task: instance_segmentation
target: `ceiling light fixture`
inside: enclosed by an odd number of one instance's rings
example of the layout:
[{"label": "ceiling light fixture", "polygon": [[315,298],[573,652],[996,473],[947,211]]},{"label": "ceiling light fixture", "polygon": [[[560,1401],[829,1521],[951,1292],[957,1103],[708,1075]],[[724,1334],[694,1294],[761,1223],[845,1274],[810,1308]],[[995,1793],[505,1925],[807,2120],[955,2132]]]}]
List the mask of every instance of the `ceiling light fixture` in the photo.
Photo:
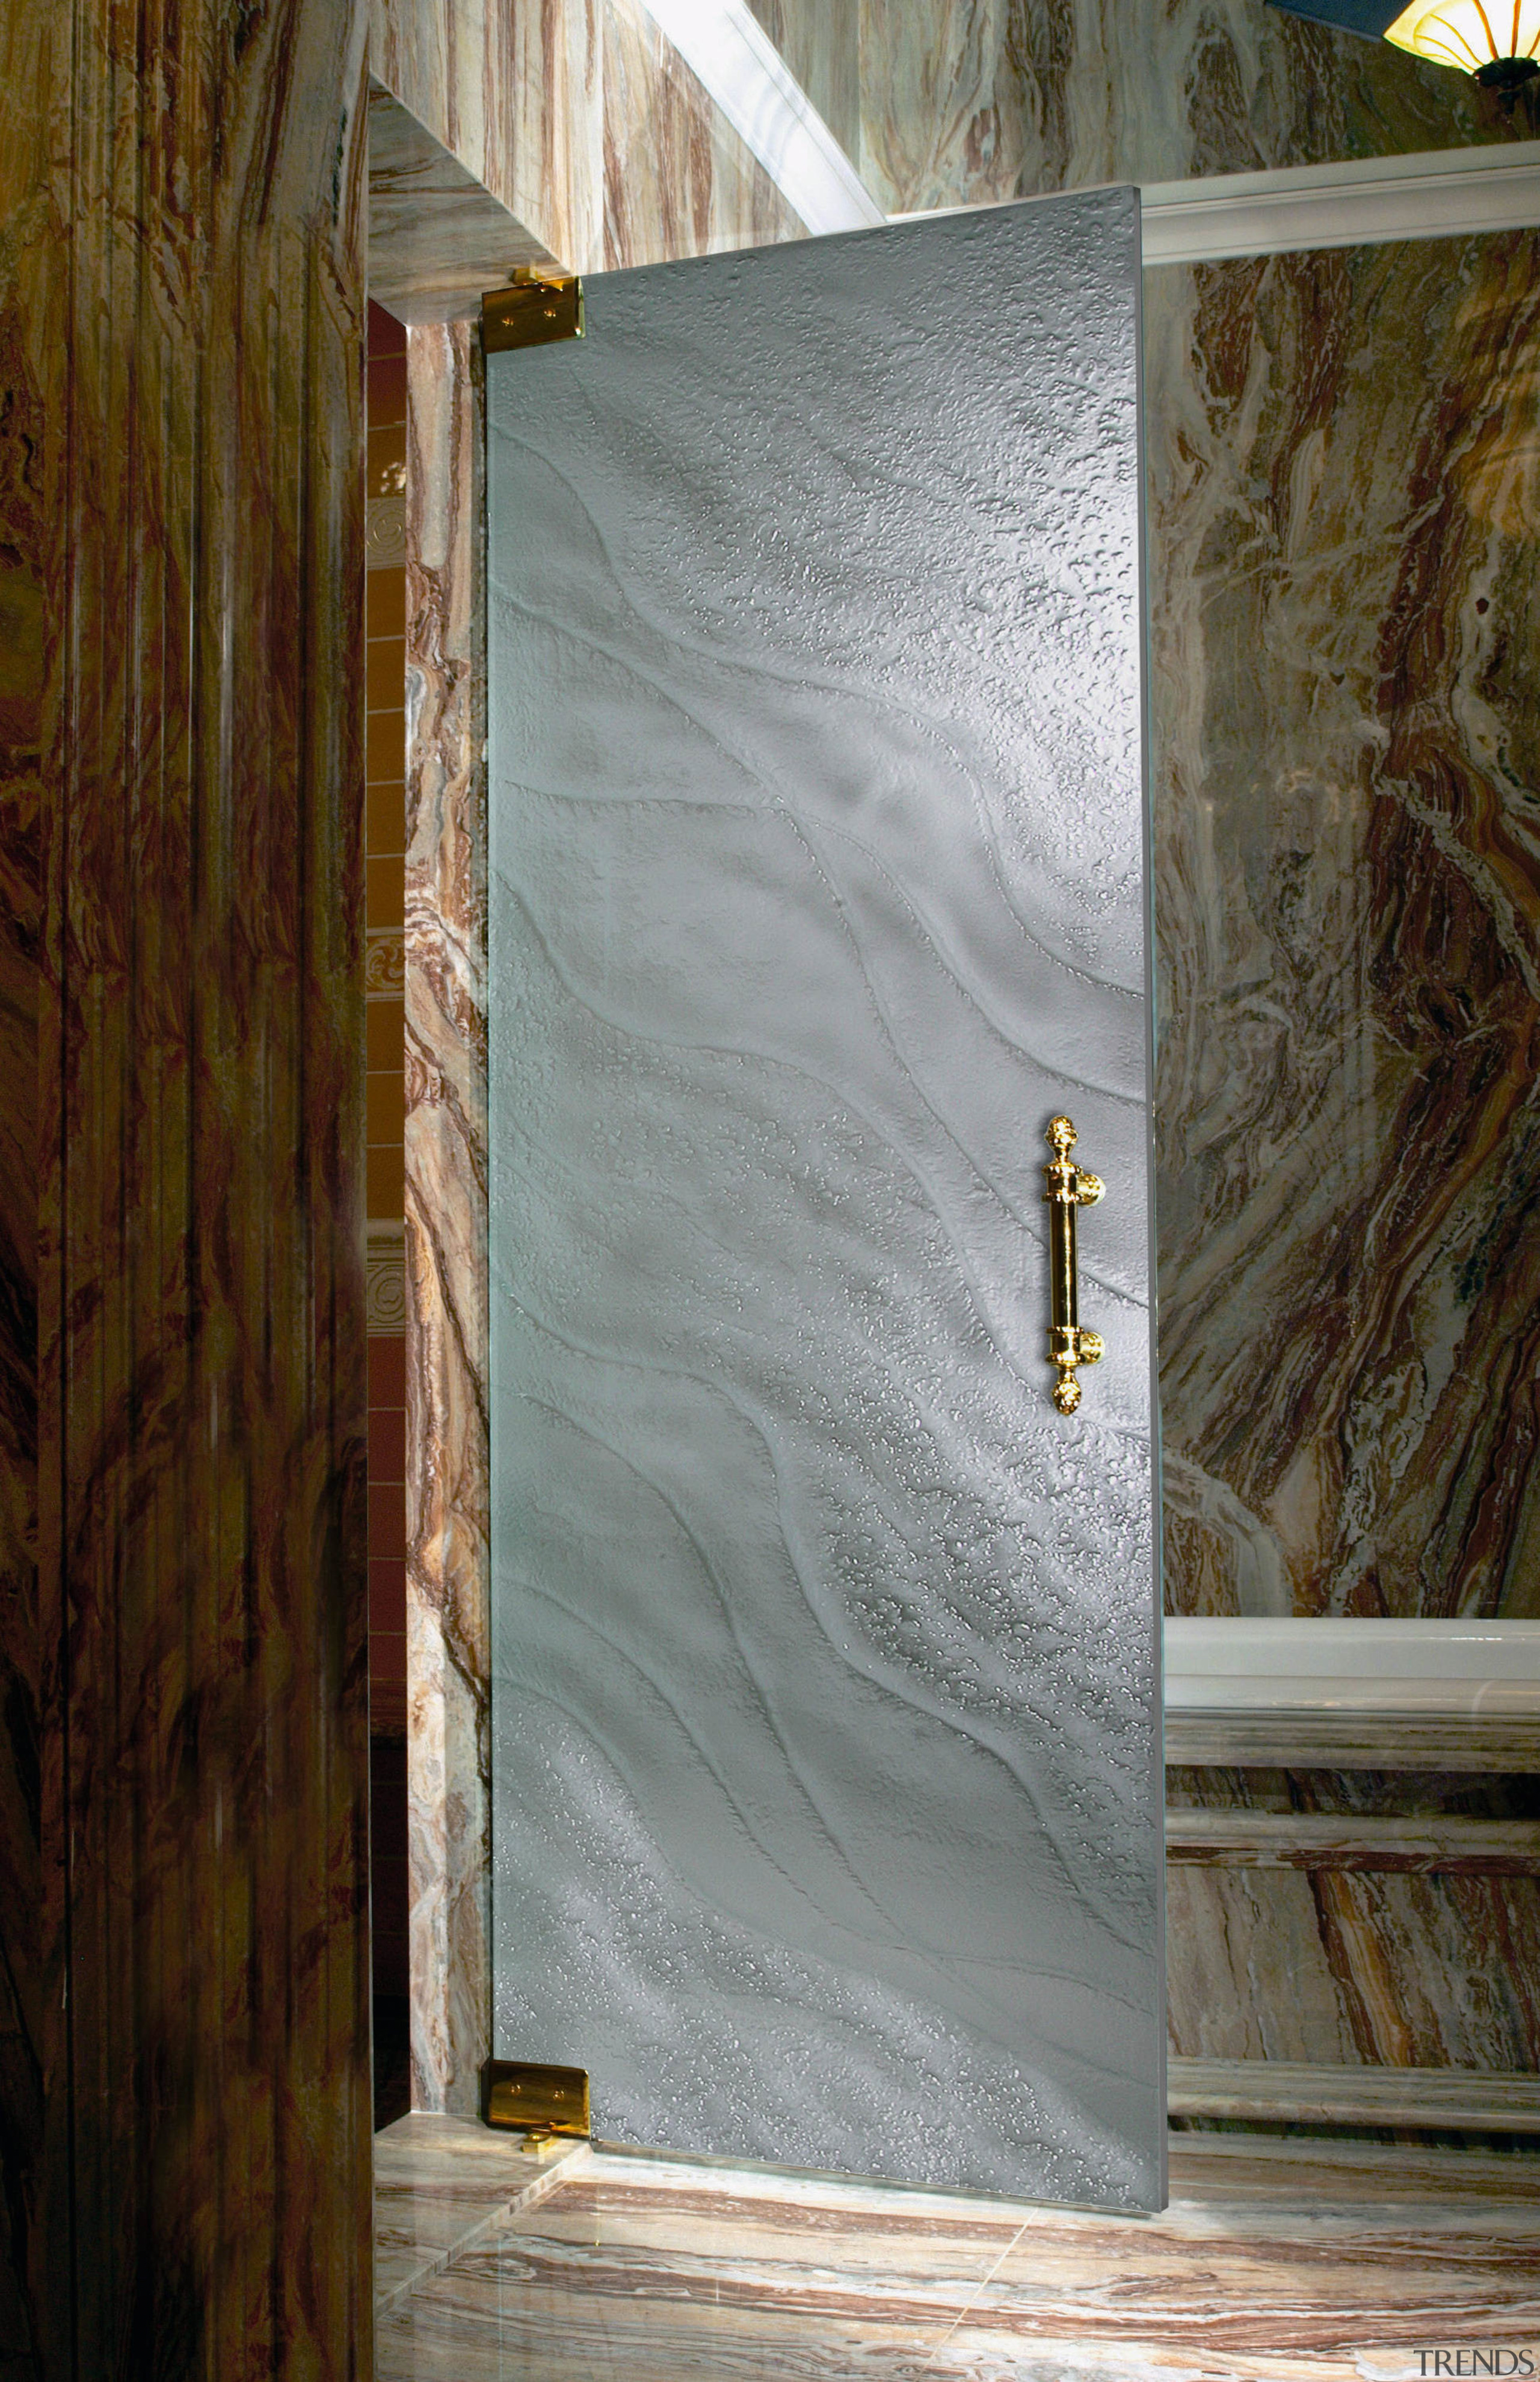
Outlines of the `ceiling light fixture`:
[{"label": "ceiling light fixture", "polygon": [[1290,13],[1371,38],[1382,38],[1420,57],[1469,73],[1477,82],[1502,94],[1510,103],[1513,94],[1540,73],[1540,0],[1413,0],[1397,14],[1381,0],[1313,0],[1313,5],[1293,6],[1290,0],[1273,0]]},{"label": "ceiling light fixture", "polygon": [[1416,0],[1385,28],[1383,38],[1409,52],[1473,74],[1478,82],[1502,92],[1516,89],[1540,72],[1540,0],[1494,0],[1490,7],[1476,0]]}]

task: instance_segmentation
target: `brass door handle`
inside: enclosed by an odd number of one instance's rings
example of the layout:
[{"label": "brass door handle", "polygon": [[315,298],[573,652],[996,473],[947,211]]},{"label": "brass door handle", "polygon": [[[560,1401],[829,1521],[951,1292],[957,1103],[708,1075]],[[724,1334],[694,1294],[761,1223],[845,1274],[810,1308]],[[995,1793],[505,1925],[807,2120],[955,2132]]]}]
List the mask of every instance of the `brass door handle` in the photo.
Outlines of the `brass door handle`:
[{"label": "brass door handle", "polygon": [[1077,1167],[1069,1155],[1079,1136],[1069,1118],[1057,1115],[1045,1131],[1056,1156],[1044,1171],[1046,1186],[1043,1198],[1050,1207],[1050,1320],[1047,1355],[1058,1370],[1052,1399],[1061,1415],[1072,1416],[1081,1402],[1082,1389],[1076,1375],[1077,1366],[1094,1364],[1103,1357],[1105,1344],[1100,1334],[1079,1325],[1078,1305],[1076,1215],[1079,1206],[1097,1203],[1106,1190],[1099,1177]]}]

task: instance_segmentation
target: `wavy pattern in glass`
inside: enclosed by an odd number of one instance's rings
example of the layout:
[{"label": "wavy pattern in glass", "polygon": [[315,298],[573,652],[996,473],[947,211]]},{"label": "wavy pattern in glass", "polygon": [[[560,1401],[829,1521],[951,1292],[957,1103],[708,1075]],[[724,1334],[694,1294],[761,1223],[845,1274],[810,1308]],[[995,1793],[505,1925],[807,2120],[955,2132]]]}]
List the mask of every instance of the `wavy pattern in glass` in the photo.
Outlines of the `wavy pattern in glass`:
[{"label": "wavy pattern in glass", "polygon": [[[1162,2196],[1159,1770],[1152,1521],[1137,201],[1115,190],[595,280],[584,341],[490,359],[495,1953],[498,2052],[588,2067],[602,2136],[697,2152],[1137,2206]],[[1065,1108],[1109,1195],[1081,1228],[1081,1314],[1108,1343],[1072,1421],[1050,1406],[1043,1134]]]}]

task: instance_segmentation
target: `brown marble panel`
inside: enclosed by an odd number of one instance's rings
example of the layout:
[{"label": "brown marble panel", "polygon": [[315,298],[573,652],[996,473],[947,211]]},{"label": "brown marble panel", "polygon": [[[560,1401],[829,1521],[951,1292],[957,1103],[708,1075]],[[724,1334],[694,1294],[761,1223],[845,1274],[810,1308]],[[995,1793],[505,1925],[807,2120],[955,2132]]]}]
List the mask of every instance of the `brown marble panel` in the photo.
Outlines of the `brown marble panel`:
[{"label": "brown marble panel", "polygon": [[[234,20],[213,0],[167,10],[111,0],[19,0],[4,14],[7,100],[47,153],[6,141],[0,480],[6,624],[0,645],[0,790],[14,922],[4,946],[8,1033],[23,1040],[37,1017],[37,1064],[1,1093],[0,1185],[12,1290],[38,1247],[37,1320],[8,1300],[5,1429],[19,1449],[35,1402],[41,1454],[36,1604],[6,1593],[6,1653],[39,1702],[20,1803],[0,1797],[0,1919],[18,2003],[0,2016],[0,2123],[14,2142],[17,2044],[32,2103],[31,2172],[6,2167],[6,2221],[36,2222],[31,2324],[49,2372],[355,2375],[369,2359],[361,1173],[362,20],[348,0],[297,0]],[[15,1481],[0,1503],[7,1565],[22,1548]],[[31,1728],[23,1693],[5,1697],[12,1752]]]},{"label": "brown marble panel", "polygon": [[468,2114],[476,2108],[480,2066],[491,2045],[488,1920],[490,1645],[488,1599],[486,993],[485,681],[481,554],[483,434],[480,331],[459,324],[409,332],[408,603],[409,718],[407,902],[408,1720],[413,2106]]},{"label": "brown marble panel", "polygon": [[1173,2203],[1220,2202],[1257,2208],[1269,2202],[1291,2203],[1326,2217],[1330,2207],[1351,2204],[1361,2212],[1432,2199],[1448,2204],[1485,2199],[1540,2206],[1540,2158],[1530,2145],[1497,2152],[1354,2139],[1204,2132],[1181,2128],[1171,2132],[1168,2148],[1169,2188]]},{"label": "brown marble panel", "polygon": [[607,269],[754,246],[802,236],[801,223],[674,51],[639,0],[602,0],[604,49],[604,261]]},{"label": "brown marble panel", "polygon": [[[1107,181],[1161,181],[1534,136],[1537,119],[1528,101],[1510,113],[1469,80],[1378,43],[1335,32],[1248,0],[1181,0],[1163,8],[1134,9],[1121,0],[860,0],[860,172],[887,212],[987,202]],[[795,44],[823,0],[777,0]]]},{"label": "brown marble panel", "polygon": [[67,444],[57,428],[67,398],[67,286],[58,264],[67,236],[63,190],[51,179],[50,127],[67,104],[66,56],[54,13],[39,6],[7,10],[0,20],[0,71],[17,119],[0,151],[0,2370],[31,2376],[49,2339],[48,2244],[52,2229],[68,2220],[63,2172],[64,2113],[53,2083],[58,1965],[45,1914],[58,1841],[43,1842],[43,1765],[56,1772],[59,1746],[41,1742],[43,1695],[56,1696],[53,1659],[41,1636],[37,1560],[39,1220],[38,1186],[45,1125],[40,1100],[51,754],[60,686]]},{"label": "brown marble panel", "polygon": [[1351,1817],[1328,1813],[1302,1813],[1168,1807],[1166,1823],[1166,1860],[1179,1864],[1481,1875],[1531,1875],[1540,1872],[1540,1826],[1530,1821],[1496,1821],[1445,1814]]},{"label": "brown marble panel", "polygon": [[498,201],[543,249],[576,271],[597,269],[602,260],[602,0],[370,0],[372,70],[380,82]]},{"label": "brown marble panel", "polygon": [[[1527,2077],[1540,2069],[1540,1880],[1532,1875],[1467,1875],[1370,1867],[1366,1860],[1350,1870],[1172,1866],[1168,1871],[1168,2002],[1171,2047],[1178,2056],[1227,2059],[1276,2059],[1471,2070]],[[1263,1810],[1270,1826],[1351,1830],[1363,1821],[1436,1835],[1451,1820],[1474,1832],[1493,1822],[1530,1836],[1522,1817],[1534,1792],[1527,1779],[1477,1787],[1468,1777],[1416,1778],[1304,1773],[1268,1777],[1216,1773],[1172,1774],[1178,1833],[1189,1804],[1211,1817]]]},{"label": "brown marble panel", "polygon": [[1239,2059],[1352,2060],[1356,2056],[1352,2032],[1325,1946],[1309,1877],[1302,1875],[1172,1868],[1167,1874],[1167,2019],[1171,2049],[1179,2056]]},{"label": "brown marble panel", "polygon": [[575,271],[593,271],[801,236],[802,227],[755,160],[637,0],[372,0],[372,66],[380,83],[501,205],[536,245]]},{"label": "brown marble panel", "polygon": [[1537,510],[1540,506],[1540,239],[1525,234],[1154,271],[1146,276],[1158,940],[1162,1023],[1156,1097],[1167,1601],[1174,1611],[1455,1615],[1540,1610],[1540,1239],[1530,1226],[1540,1185],[1540,901]]},{"label": "brown marble panel", "polygon": [[1362,2059],[1391,2066],[1448,2066],[1518,2072],[1540,2070],[1540,1893],[1534,1879],[1507,1881],[1337,1873],[1322,1873],[1313,1880],[1321,1940],[1338,1983]]},{"label": "brown marble panel", "polygon": [[1168,1761],[1180,1765],[1206,1764],[1245,1769],[1286,1763],[1342,1770],[1494,1773],[1540,1773],[1540,1721],[1519,1715],[1484,1713],[1472,1718],[1427,1713],[1362,1713],[1326,1709],[1244,1713],[1187,1709],[1167,1714],[1166,1749]]}]

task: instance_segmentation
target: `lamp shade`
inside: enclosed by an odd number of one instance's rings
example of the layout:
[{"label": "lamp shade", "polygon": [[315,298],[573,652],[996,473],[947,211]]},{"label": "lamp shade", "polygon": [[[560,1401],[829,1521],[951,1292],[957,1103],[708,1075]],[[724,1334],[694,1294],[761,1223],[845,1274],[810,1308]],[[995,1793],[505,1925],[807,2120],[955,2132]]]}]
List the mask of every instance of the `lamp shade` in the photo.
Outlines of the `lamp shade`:
[{"label": "lamp shade", "polygon": [[1369,38],[1383,38],[1421,57],[1467,72],[1485,84],[1509,92],[1540,72],[1540,0],[1414,0],[1398,12],[1390,0],[1270,0],[1287,12]]},{"label": "lamp shade", "polygon": [[1540,69],[1535,52],[1540,48],[1540,0],[1494,0],[1489,7],[1477,0],[1414,0],[1385,29],[1384,39],[1414,54],[1504,85],[1517,82]]}]

